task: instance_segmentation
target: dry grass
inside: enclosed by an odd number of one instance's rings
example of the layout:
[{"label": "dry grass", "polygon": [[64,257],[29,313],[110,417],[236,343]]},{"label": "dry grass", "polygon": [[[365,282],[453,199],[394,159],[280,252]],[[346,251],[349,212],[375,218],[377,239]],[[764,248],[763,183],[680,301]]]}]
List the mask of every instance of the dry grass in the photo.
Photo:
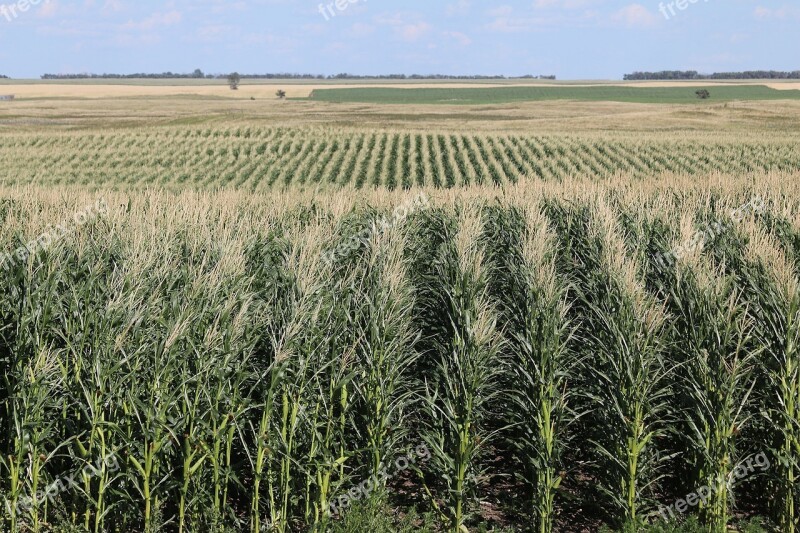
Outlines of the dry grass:
[{"label": "dry grass", "polygon": [[314,90],[340,88],[395,88],[416,89],[439,88],[458,89],[508,87],[596,87],[600,86],[615,87],[682,87],[748,85],[761,85],[780,90],[800,89],[800,82],[790,81],[767,82],[761,81],[737,81],[731,82],[707,80],[693,81],[638,81],[622,83],[607,82],[599,83],[583,83],[535,82],[520,80],[511,80],[504,82],[487,82],[431,81],[419,82],[407,81],[402,83],[373,81],[368,83],[360,81],[315,83],[296,80],[244,80],[237,91],[231,91],[223,80],[212,80],[196,83],[186,83],[181,80],[162,80],[157,83],[103,83],[100,79],[91,82],[65,83],[49,81],[45,83],[15,83],[11,81],[0,84],[0,91],[4,94],[14,94],[19,98],[77,98],[96,99],[142,97],[162,97],[188,95],[241,99],[253,97],[262,98],[273,98],[277,89],[285,90],[288,97],[308,97]]},{"label": "dry grass", "polygon": [[[24,131],[40,132],[61,129],[89,128],[93,131],[151,125],[182,124],[264,125],[293,126],[322,124],[352,129],[427,129],[450,132],[503,132],[593,134],[609,132],[643,134],[732,133],[746,139],[761,133],[797,134],[800,130],[800,101],[740,102],[710,104],[699,110],[695,105],[669,105],[599,102],[548,101],[490,105],[405,105],[337,104],[299,100],[278,100],[274,94],[278,88],[286,90],[290,97],[304,96],[315,87],[336,87],[331,84],[304,85],[295,83],[244,84],[235,93],[223,85],[105,85],[77,84],[0,84],[0,93],[17,93],[19,100],[0,103],[0,132],[13,133]],[[790,85],[776,82],[776,88]]]}]

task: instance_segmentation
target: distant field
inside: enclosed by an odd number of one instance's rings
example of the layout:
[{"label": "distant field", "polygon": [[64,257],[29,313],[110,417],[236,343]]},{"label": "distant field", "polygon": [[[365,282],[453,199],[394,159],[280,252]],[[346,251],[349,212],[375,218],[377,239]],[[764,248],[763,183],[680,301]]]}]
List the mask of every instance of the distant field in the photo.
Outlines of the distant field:
[{"label": "distant field", "polygon": [[773,100],[800,99],[800,90],[778,90],[762,85],[708,86],[638,87],[617,86],[583,87],[566,86],[558,87],[543,87],[451,88],[424,88],[416,89],[394,88],[355,88],[315,89],[309,98],[319,101],[400,104],[495,104],[530,101],[559,100],[598,101],[609,101],[639,103],[683,104],[701,102],[694,93],[702,87],[711,93],[711,102],[742,100]]},{"label": "distant field", "polygon": [[737,175],[775,171],[794,172],[800,170],[800,154],[796,143],[777,133],[763,135],[758,139],[743,140],[737,135],[702,137],[671,134],[630,138],[611,136],[468,134],[433,132],[340,131],[316,128],[274,128],[252,125],[232,127],[207,126],[198,127],[141,128],[133,131],[7,134],[0,135],[0,183],[8,185],[30,184],[139,187],[266,190],[290,187],[331,188],[346,186],[398,189],[428,186],[449,188],[469,185],[513,183],[526,176],[552,182],[580,176],[604,179],[623,173],[635,179],[647,179],[666,174],[705,174],[720,172]]},{"label": "distant field", "polygon": [[[18,99],[106,99],[139,97],[146,98],[184,96],[195,96],[207,98],[275,100],[275,94],[278,89],[286,91],[288,98],[307,98],[318,92],[325,96],[325,91],[345,89],[355,92],[344,97],[317,96],[319,101],[340,101],[386,103],[452,103],[453,97],[468,103],[498,103],[568,99],[590,101],[642,102],[646,103],[661,102],[668,103],[693,101],[695,91],[700,87],[719,92],[716,99],[765,100],[780,98],[798,98],[787,93],[800,89],[800,83],[792,80],[734,80],[719,82],[675,81],[644,81],[630,82],[608,81],[561,81],[520,79],[510,80],[380,80],[376,79],[354,80],[244,79],[237,91],[230,90],[225,79],[78,79],[74,80],[0,79],[0,94],[15,94]],[[431,92],[416,92],[410,100],[406,90]],[[373,96],[371,91],[380,91],[379,96]],[[450,96],[453,91],[460,91],[456,97]],[[782,92],[779,96],[769,89]],[[366,91],[368,98],[360,92]]]}]

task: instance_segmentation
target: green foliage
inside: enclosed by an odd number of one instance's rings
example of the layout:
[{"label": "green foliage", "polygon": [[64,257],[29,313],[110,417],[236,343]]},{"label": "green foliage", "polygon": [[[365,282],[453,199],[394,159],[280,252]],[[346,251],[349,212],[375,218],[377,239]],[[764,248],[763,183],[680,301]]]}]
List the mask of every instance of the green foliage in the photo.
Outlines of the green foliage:
[{"label": "green foliage", "polygon": [[374,494],[369,498],[354,505],[346,512],[341,520],[328,523],[328,532],[333,533],[360,533],[364,532],[377,533],[434,533],[436,529],[432,514],[419,515],[413,508],[402,516],[397,516],[389,505],[384,491]]},{"label": "green foliage", "polygon": [[[457,135],[410,133],[398,130],[375,131],[305,127],[259,127],[221,125],[205,128],[192,125],[122,130],[112,129],[100,139],[80,129],[68,133],[47,130],[35,134],[6,132],[0,142],[0,166],[7,170],[4,184],[69,184],[137,189],[144,186],[174,189],[218,189],[258,191],[301,188],[311,185],[320,190],[345,185],[366,188],[409,189],[412,185],[451,188],[484,183],[508,185],[525,178],[557,181],[575,177],[605,179],[624,173],[634,179],[648,179],[663,174],[695,174],[715,171],[737,175],[800,169],[800,156],[790,134],[779,131],[746,138],[735,136],[617,135],[550,136],[537,133],[515,133],[510,135],[465,131]],[[85,157],[80,150],[89,145],[98,151],[98,157]],[[1,221],[12,206],[0,205]]]},{"label": "green foliage", "polygon": [[[668,522],[660,521],[650,524],[641,522],[636,525],[628,525],[619,530],[614,530],[605,525],[599,532],[602,533],[708,533],[708,528],[700,523],[696,517],[691,517],[686,520],[681,522]],[[743,533],[767,533],[775,530],[764,524],[764,520],[757,518],[736,523],[736,531]]]},{"label": "green foliage", "polygon": [[[390,225],[379,224],[392,202],[331,208],[319,199],[279,210],[221,196],[113,196],[117,209],[0,271],[0,493],[9,501],[1,528],[12,531],[48,531],[54,523],[66,531],[314,531],[458,531],[487,529],[486,504],[506,514],[514,527],[557,532],[565,520],[641,525],[656,509],[709,484],[715,495],[687,512],[685,525],[654,525],[641,531],[725,531],[742,513],[770,515],[788,533],[796,526],[798,456],[798,361],[797,230],[791,213],[770,208],[771,215],[726,225],[704,249],[671,265],[655,259],[681,237],[674,206],[655,210],[646,202],[626,204],[617,192],[570,197],[536,188],[536,194],[489,203],[484,198],[440,201]],[[64,201],[43,195],[7,201],[2,246],[13,249],[64,211]],[[675,203],[699,223],[740,199],[723,194],[695,199],[685,191]],[[363,488],[410,448],[424,444],[431,456]],[[727,487],[739,463],[760,451],[771,465]],[[330,517],[332,501],[362,491],[342,514]],[[389,138],[398,152],[420,146],[424,137]],[[484,153],[500,156],[513,142],[483,142]],[[454,146],[451,139],[431,135],[441,150]],[[555,142],[536,149],[557,151]]]},{"label": "green foliage", "polygon": [[231,90],[237,90],[241,80],[240,75],[236,72],[230,73],[227,78],[227,81]]},{"label": "green foliage", "polygon": [[[357,102],[368,103],[477,105],[516,102],[555,100],[608,101],[646,103],[691,103],[696,100],[691,87],[607,87],[538,87],[464,88],[419,88],[415,89],[393,88],[352,88],[316,89],[310,98],[314,100],[332,102]],[[800,91],[787,91],[772,89],[762,85],[708,87],[715,92],[715,101],[800,99]]]}]

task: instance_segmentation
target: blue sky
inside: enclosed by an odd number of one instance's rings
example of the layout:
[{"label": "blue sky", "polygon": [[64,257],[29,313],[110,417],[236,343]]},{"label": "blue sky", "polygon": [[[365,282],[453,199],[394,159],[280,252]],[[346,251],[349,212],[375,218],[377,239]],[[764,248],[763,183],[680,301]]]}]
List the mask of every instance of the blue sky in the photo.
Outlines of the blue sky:
[{"label": "blue sky", "polygon": [[[494,2],[474,0],[359,0],[320,10],[320,0],[42,0],[24,12],[15,4],[32,0],[0,0],[0,53],[0,74],[21,78],[47,73],[110,72],[189,72],[199,67],[207,73],[241,72],[254,73],[275,72],[385,74],[391,73],[500,74],[555,74],[560,79],[620,79],[623,74],[636,70],[691,69],[703,72],[755,69],[800,70],[800,6],[796,0],[649,0],[502,0]],[[684,10],[666,8],[671,1],[686,2]],[[663,2],[668,18],[658,9]]]}]

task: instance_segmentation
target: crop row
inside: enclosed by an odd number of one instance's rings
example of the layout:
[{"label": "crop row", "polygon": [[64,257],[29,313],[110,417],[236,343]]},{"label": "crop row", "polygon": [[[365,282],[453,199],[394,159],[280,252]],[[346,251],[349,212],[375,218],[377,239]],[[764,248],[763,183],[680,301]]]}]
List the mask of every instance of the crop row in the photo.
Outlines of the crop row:
[{"label": "crop row", "polygon": [[534,136],[383,132],[337,132],[313,129],[247,127],[238,129],[153,129],[103,134],[59,133],[0,137],[0,179],[7,184],[102,184],[212,188],[241,188],[255,190],[296,185],[404,188],[426,185],[438,187],[514,183],[524,176],[550,181],[578,177],[606,178],[618,174],[641,178],[663,173],[704,174],[715,171],[734,174],[800,170],[800,155],[794,143],[777,139],[741,142],[703,139],[695,141],[677,138],[609,139],[601,137]]},{"label": "crop row", "polygon": [[[537,185],[496,202],[475,194],[460,200],[430,198],[424,207],[381,224],[380,217],[402,202],[273,205],[223,196],[151,194],[135,199],[108,192],[108,211],[0,272],[0,425],[0,490],[7,502],[6,527],[40,531],[56,521],[88,530],[207,530],[223,526],[249,531],[325,528],[331,508],[368,479],[374,491],[411,490],[448,531],[459,532],[480,522],[479,500],[497,497],[501,479],[511,512],[541,532],[581,518],[628,525],[687,510],[685,496],[707,486],[708,494],[691,510],[714,531],[723,531],[736,510],[771,516],[783,531],[796,532],[800,457],[800,197],[767,195],[761,190],[628,196],[598,185],[548,192]],[[17,191],[0,203],[4,247],[13,250],[65,214],[66,205],[57,192]],[[381,473],[416,448],[424,458],[391,480]],[[402,150],[405,137],[377,136],[372,149]],[[321,259],[335,248],[334,262]]]}]

